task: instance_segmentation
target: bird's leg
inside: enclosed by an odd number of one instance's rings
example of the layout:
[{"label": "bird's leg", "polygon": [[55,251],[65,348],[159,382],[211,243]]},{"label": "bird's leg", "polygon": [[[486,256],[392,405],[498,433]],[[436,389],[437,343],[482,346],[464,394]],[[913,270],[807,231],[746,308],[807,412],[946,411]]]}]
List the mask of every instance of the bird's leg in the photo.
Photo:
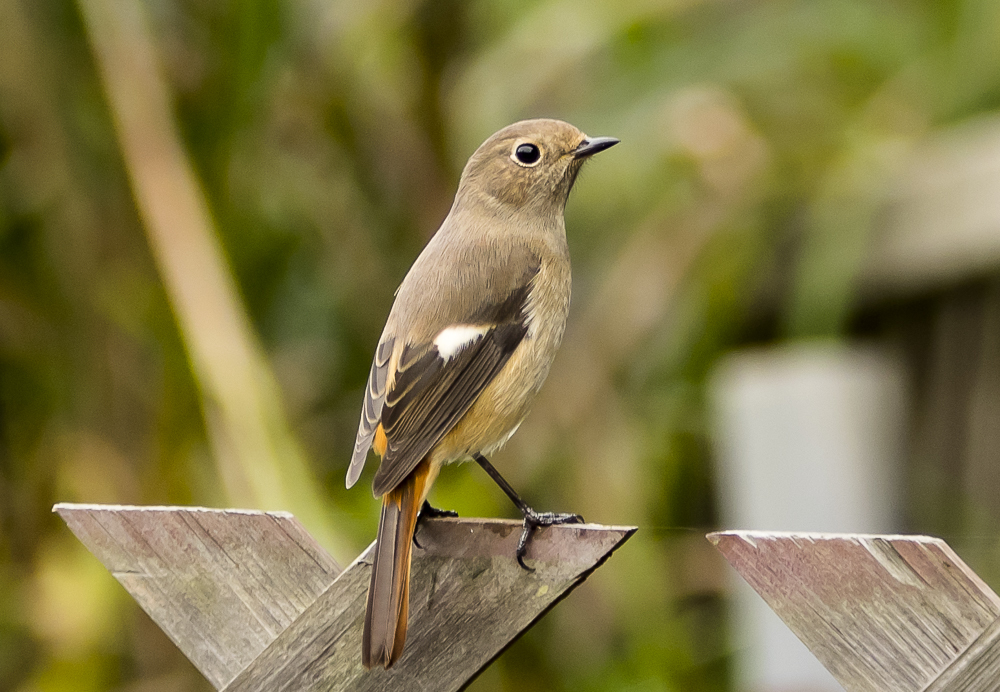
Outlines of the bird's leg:
[{"label": "bird's leg", "polygon": [[417,539],[417,533],[423,520],[428,518],[455,517],[459,516],[457,512],[450,510],[445,510],[434,507],[425,499],[418,513],[416,526],[413,537],[413,542],[418,548],[423,549]]},{"label": "bird's leg", "polygon": [[523,515],[523,528],[516,551],[516,558],[520,566],[527,571],[535,571],[523,562],[527,547],[535,528],[562,524],[583,523],[584,519],[581,515],[568,513],[538,512],[529,506],[524,501],[489,461],[480,454],[474,454],[473,458],[497,484],[516,506]]}]

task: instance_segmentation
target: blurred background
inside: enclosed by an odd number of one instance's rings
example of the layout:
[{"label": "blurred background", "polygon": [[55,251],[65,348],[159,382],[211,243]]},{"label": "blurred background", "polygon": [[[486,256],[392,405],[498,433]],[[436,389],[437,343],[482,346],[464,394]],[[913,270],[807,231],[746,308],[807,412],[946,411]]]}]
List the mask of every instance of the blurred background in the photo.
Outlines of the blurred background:
[{"label": "blurred background", "polygon": [[[996,589],[1000,578],[1000,5],[992,0],[747,0],[431,0],[199,2],[195,0],[0,0],[0,691],[191,691],[211,688],[50,510],[55,501],[257,507],[293,511],[343,565],[374,539],[378,504],[370,494],[371,467],[353,492],[343,488],[368,368],[397,284],[447,211],[466,157],[493,131],[524,117],[556,117],[623,143],[586,166],[566,209],[575,283],[569,331],[536,410],[494,462],[537,508],[581,512],[591,521],[641,527],[629,544],[473,683],[472,690],[836,690],[792,673],[794,652],[759,656],[733,574],[703,536],[715,528],[904,531],[941,535]],[[512,507],[479,469],[467,466],[442,474],[431,500],[468,516],[513,516]]]}]

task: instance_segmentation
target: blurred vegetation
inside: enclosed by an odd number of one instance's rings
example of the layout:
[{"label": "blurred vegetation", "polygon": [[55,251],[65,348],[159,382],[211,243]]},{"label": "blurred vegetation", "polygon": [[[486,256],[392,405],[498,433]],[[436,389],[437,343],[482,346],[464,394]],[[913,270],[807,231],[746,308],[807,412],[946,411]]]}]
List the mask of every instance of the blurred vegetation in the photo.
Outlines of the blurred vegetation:
[{"label": "blurred vegetation", "polygon": [[[264,390],[276,457],[292,454],[307,469],[281,501],[298,514],[313,495],[324,505],[307,521],[347,563],[374,537],[378,506],[365,487],[347,492],[343,482],[372,353],[399,280],[446,212],[465,158],[491,132],[522,117],[560,117],[595,135],[617,135],[624,143],[588,166],[566,210],[576,281],[570,331],[536,410],[495,462],[537,507],[583,512],[591,521],[642,526],[630,545],[482,675],[474,690],[730,690],[724,571],[702,534],[716,522],[703,383],[720,354],[745,343],[847,335],[858,312],[857,283],[880,195],[905,152],[937,128],[1000,109],[1000,6],[991,0],[663,1],[555,0],[321,2],[264,0],[226,3],[137,2],[176,122],[175,137],[208,208],[205,237],[219,242],[234,302],[228,303]],[[106,63],[101,64],[102,2],[0,2],[0,691],[207,690],[208,686],[49,510],[58,501],[226,506],[243,499],[230,475],[258,468],[234,443],[200,351],[155,240],[135,168],[151,161],[129,157]],[[443,473],[433,499],[466,515],[510,515],[505,499],[476,468]],[[167,177],[143,189],[154,196],[172,188]]]}]

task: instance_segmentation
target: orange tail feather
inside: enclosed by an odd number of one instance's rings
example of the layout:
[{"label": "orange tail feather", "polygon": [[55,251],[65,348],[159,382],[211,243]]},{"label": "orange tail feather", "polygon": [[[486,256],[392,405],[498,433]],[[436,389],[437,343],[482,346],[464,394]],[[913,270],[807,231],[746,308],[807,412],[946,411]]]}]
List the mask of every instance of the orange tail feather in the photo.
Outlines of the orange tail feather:
[{"label": "orange tail feather", "polygon": [[419,509],[424,497],[430,468],[425,460],[396,488],[384,495],[373,564],[364,625],[362,659],[366,669],[380,664],[387,669],[396,662],[402,653],[405,642],[408,617],[408,599],[412,541]]}]

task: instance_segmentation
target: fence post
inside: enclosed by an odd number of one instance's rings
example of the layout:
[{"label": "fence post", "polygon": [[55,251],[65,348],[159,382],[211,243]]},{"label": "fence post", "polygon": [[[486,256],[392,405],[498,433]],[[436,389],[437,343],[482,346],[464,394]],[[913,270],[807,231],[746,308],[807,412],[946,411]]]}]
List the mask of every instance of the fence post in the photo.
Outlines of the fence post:
[{"label": "fence post", "polygon": [[610,527],[586,524],[552,527],[537,531],[526,555],[535,572],[522,571],[513,558],[521,523],[513,520],[433,519],[422,523],[418,535],[421,548],[414,545],[410,597],[410,623],[406,651],[393,669],[365,671],[361,664],[361,630],[369,577],[372,545],[343,571],[289,513],[176,507],[61,504],[53,509],[217,689],[229,692],[257,690],[460,690],[523,632],[581,582],[636,531],[635,527]]},{"label": "fence post", "polygon": [[923,536],[726,531],[707,535],[710,541],[849,692],[996,692],[1000,673],[1000,598],[940,539]]}]

